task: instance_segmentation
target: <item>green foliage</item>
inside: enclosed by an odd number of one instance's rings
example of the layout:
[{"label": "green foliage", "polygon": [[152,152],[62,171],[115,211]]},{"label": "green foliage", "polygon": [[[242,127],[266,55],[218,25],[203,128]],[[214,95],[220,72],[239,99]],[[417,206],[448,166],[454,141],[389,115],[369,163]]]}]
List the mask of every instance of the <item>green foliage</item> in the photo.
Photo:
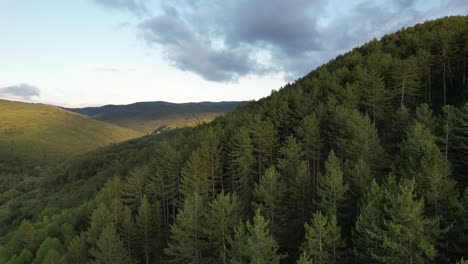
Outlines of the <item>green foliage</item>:
[{"label": "green foliage", "polygon": [[18,159],[38,165],[47,164],[52,164],[58,161],[63,161],[67,158],[113,143],[123,141],[141,136],[142,134],[133,130],[128,129],[102,122],[66,111],[57,107],[39,104],[34,104],[0,100],[0,160],[11,160]]},{"label": "green foliage", "polygon": [[282,236],[286,225],[287,217],[287,204],[285,200],[287,193],[286,185],[279,173],[276,171],[275,167],[269,167],[261,178],[260,183],[256,185],[254,195],[254,201],[253,205],[256,210],[260,210],[263,216],[267,219],[269,228],[276,239]]},{"label": "green foliage", "polygon": [[331,151],[325,164],[326,174],[320,178],[318,187],[316,203],[323,213],[328,216],[335,215],[344,208],[347,202],[348,198],[348,193],[349,189],[348,185],[344,182],[343,178],[343,174],[340,161],[335,155],[334,151]]},{"label": "green foliage", "polygon": [[285,257],[279,253],[279,246],[270,234],[268,228],[268,221],[263,217],[260,209],[257,209],[252,224],[249,220],[246,225],[241,223],[235,230],[234,240],[231,242],[232,246],[231,258],[230,263],[246,263],[265,264],[270,263],[275,264],[279,264],[281,260]]},{"label": "green foliage", "polygon": [[207,239],[207,247],[206,251],[211,255],[212,263],[228,263],[229,251],[229,241],[234,237],[234,227],[241,221],[241,213],[238,201],[237,195],[224,194],[222,191],[209,205],[209,209],[205,218],[206,222],[204,225],[205,230],[204,232]]},{"label": "green foliage", "polygon": [[255,172],[255,159],[253,153],[253,148],[248,130],[244,127],[242,127],[236,131],[231,140],[229,146],[229,151],[228,155],[229,159],[228,176],[226,185],[231,188],[228,188],[239,195],[239,203],[244,214],[249,214],[252,196]]},{"label": "green foliage", "polygon": [[171,239],[165,251],[169,258],[169,262],[174,263],[203,263],[203,255],[202,253],[204,248],[203,231],[204,212],[205,214],[204,202],[202,198],[199,194],[195,193],[194,194],[185,198],[184,205],[179,213],[175,222],[171,229]]},{"label": "green foliage", "polygon": [[[468,111],[466,81],[466,17],[450,17],[429,22],[382,37],[342,55],[267,97],[251,103],[210,123],[191,128],[156,133],[98,150],[53,167],[40,167],[20,159],[0,159],[0,263],[30,263],[43,261],[69,263],[117,262],[160,263],[293,263],[330,262],[382,263],[453,263],[467,256],[467,191],[461,195],[468,185],[466,174],[468,170]],[[7,129],[9,134],[18,134],[2,124],[3,118],[0,122],[0,136]],[[313,210],[317,212],[303,229]],[[318,241],[323,241],[328,246],[320,248]],[[75,124],[78,134],[82,127]],[[82,142],[78,139],[70,148]],[[31,153],[37,153],[32,143]],[[304,241],[303,253],[299,244]]]},{"label": "green foliage", "polygon": [[337,224],[336,215],[332,214],[328,217],[323,215],[320,211],[313,214],[310,226],[307,222],[305,225],[305,240],[302,246],[303,256],[309,256],[313,263],[337,263],[340,252],[342,252],[344,247],[344,243],[341,238],[341,229]]},{"label": "green foliage", "polygon": [[95,263],[111,264],[123,264],[136,263],[130,257],[125,250],[122,242],[119,238],[116,231],[115,227],[111,222],[105,226],[96,242],[96,246],[92,248],[90,252],[94,259],[95,259]]},{"label": "green foliage", "polygon": [[385,206],[384,210],[389,218],[384,220],[384,226],[387,231],[383,233],[380,237],[382,241],[382,246],[385,250],[385,256],[378,257],[381,261],[388,262],[399,262],[420,263],[424,261],[433,259],[436,253],[431,235],[432,221],[424,216],[424,204],[423,200],[417,200],[415,190],[415,180],[404,180],[399,186],[398,192],[394,193],[390,192],[387,198],[390,202]]}]

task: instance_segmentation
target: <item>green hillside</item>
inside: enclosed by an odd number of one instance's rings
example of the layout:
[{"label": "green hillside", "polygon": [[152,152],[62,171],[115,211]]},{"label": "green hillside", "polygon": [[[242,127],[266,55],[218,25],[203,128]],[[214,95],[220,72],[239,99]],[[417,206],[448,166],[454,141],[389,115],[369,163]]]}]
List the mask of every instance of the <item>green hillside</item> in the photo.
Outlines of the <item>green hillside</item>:
[{"label": "green hillside", "polygon": [[232,111],[237,107],[246,104],[246,102],[211,102],[189,103],[171,103],[158,101],[156,102],[142,102],[126,105],[108,105],[100,107],[72,108],[67,108],[67,110],[86,115],[99,120],[116,124],[120,126],[130,128],[145,133],[159,132],[175,128],[192,127],[203,123],[212,121],[216,117]]},{"label": "green hillside", "polygon": [[4,162],[10,160],[22,160],[33,163],[40,164],[61,161],[74,155],[83,153],[109,144],[123,141],[141,136],[141,133],[114,125],[94,120],[87,117],[52,106],[40,104],[34,104],[0,100],[0,162]]},{"label": "green hillside", "polygon": [[433,263],[455,263],[468,255],[468,83],[466,79],[468,54],[468,15],[428,21],[369,42],[333,60],[257,102],[252,102],[207,124],[138,138],[84,155],[44,175],[36,189],[18,190],[22,195],[0,208],[1,233],[0,262],[41,263],[51,259],[61,263]]}]

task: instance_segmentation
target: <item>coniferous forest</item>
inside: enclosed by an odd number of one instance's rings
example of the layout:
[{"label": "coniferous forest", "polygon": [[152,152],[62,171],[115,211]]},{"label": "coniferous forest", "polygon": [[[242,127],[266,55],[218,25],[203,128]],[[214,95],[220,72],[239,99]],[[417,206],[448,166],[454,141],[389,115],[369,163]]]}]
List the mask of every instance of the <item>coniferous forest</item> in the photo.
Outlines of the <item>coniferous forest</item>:
[{"label": "coniferous forest", "polygon": [[234,111],[211,122],[192,128],[177,129],[128,141],[86,154],[46,171],[39,182],[9,203],[9,210],[1,210],[0,263],[302,263],[467,263],[468,257],[468,33],[468,16],[457,16],[428,21],[373,40],[340,56],[260,100],[239,107]]}]

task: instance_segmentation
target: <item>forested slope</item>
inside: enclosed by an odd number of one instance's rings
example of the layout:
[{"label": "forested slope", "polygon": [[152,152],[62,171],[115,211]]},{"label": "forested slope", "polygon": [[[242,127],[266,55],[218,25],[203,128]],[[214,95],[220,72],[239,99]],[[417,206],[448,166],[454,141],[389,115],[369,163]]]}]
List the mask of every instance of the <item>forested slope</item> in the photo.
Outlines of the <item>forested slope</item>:
[{"label": "forested slope", "polygon": [[[372,41],[333,60],[258,102],[253,102],[209,124],[161,135],[144,137],[88,156],[50,175],[43,183],[39,196],[48,208],[24,220],[18,228],[3,235],[0,257],[13,263],[86,263],[93,261],[100,263],[420,263],[453,263],[468,255],[468,116],[466,66],[468,47],[468,16],[444,18],[411,27]],[[61,192],[77,182],[82,186]],[[68,202],[66,194],[76,198]]]}]

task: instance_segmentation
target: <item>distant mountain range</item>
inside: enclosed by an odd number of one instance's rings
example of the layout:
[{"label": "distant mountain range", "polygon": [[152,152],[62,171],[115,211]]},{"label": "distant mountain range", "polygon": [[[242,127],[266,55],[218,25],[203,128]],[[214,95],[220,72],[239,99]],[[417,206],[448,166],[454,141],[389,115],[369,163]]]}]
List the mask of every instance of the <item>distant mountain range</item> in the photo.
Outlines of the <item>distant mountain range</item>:
[{"label": "distant mountain range", "polygon": [[248,102],[236,102],[232,101],[226,102],[210,102],[188,103],[172,103],[159,101],[153,102],[140,102],[127,105],[107,105],[99,107],[73,108],[64,108],[66,110],[88,116],[98,120],[112,123],[123,127],[130,128],[145,133],[149,133],[174,128],[192,126],[205,122],[209,122],[218,116],[234,110],[238,106],[246,104]]}]

